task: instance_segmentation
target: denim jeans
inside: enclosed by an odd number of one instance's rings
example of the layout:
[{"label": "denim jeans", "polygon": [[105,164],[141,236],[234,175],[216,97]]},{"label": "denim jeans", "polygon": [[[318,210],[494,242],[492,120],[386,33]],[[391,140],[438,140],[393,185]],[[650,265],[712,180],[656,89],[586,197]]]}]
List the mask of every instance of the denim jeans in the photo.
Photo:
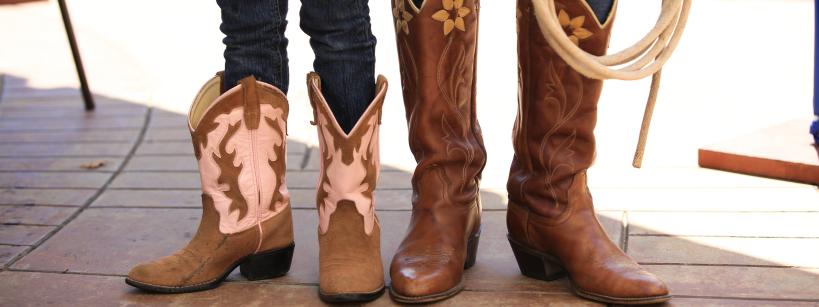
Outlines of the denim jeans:
[{"label": "denim jeans", "polygon": [[[341,126],[346,132],[350,131],[375,95],[374,72],[376,39],[371,31],[368,0],[302,0],[300,15],[300,28],[310,36],[310,43],[315,56],[313,68],[322,78],[322,92]],[[242,78],[252,75],[261,81],[274,85],[287,94],[289,83],[289,70],[287,52],[288,41],[285,35],[288,0],[216,0],[221,9],[222,22],[220,29],[225,35],[225,87],[232,87]]]},{"label": "denim jeans", "polygon": [[613,5],[614,0],[585,0],[590,6],[601,23],[605,23],[608,17],[610,11]]},{"label": "denim jeans", "polygon": [[[613,5],[614,0],[585,0],[591,7],[600,22],[603,23],[607,20],[608,14],[611,9]],[[423,4],[424,0],[413,0],[414,4],[419,8]]]}]

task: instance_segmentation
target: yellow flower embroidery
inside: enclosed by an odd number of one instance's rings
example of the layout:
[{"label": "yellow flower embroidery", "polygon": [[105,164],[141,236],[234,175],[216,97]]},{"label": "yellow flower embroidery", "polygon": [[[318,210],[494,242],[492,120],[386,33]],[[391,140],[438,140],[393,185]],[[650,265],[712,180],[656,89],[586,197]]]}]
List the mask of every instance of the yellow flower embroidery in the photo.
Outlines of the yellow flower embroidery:
[{"label": "yellow flower embroidery", "polygon": [[581,16],[572,18],[562,9],[557,16],[562,27],[567,28],[569,34],[569,38],[574,44],[579,46],[579,42],[592,36],[594,34],[583,27],[585,20],[585,16]]},{"label": "yellow flower embroidery", "polygon": [[471,13],[470,9],[463,6],[464,0],[442,0],[443,5],[443,9],[438,11],[432,15],[433,19],[443,22],[443,31],[445,36],[452,32],[452,30],[456,28],[462,31],[466,31],[465,26],[464,18]]},{"label": "yellow flower embroidery", "polygon": [[409,34],[409,29],[408,22],[414,17],[410,13],[406,11],[405,6],[404,0],[394,0],[393,16],[396,21],[396,33],[402,30],[405,34]]}]

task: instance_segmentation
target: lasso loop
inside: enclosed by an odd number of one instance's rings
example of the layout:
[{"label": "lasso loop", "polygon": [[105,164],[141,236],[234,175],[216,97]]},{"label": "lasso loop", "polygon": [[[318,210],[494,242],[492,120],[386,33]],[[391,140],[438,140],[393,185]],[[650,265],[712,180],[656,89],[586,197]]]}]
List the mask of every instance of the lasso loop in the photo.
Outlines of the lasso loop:
[{"label": "lasso loop", "polygon": [[692,0],[662,0],[662,11],[654,28],[639,41],[632,46],[614,54],[602,56],[596,56],[582,50],[569,39],[556,17],[555,0],[532,0],[535,15],[545,39],[560,57],[574,69],[587,77],[602,80],[612,79],[627,80],[636,80],[652,75],[652,83],[643,119],[637,147],[632,165],[637,168],[641,167],[649,128],[659,88],[662,68],[671,56],[679,43],[687,22]]}]

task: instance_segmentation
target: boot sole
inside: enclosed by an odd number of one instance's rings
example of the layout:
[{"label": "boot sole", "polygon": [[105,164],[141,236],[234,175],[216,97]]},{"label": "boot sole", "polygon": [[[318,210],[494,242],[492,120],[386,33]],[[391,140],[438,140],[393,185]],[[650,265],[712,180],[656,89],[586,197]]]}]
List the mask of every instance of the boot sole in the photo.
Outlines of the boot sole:
[{"label": "boot sole", "polygon": [[[430,303],[444,300],[456,295],[464,289],[464,281],[462,276],[462,280],[454,287],[442,292],[423,296],[404,296],[394,291],[394,289],[390,287],[390,296],[394,301],[405,304],[419,304]],[[470,269],[476,262],[478,248],[482,226],[479,226],[478,231],[467,241],[467,253],[464,266],[464,270]]]},{"label": "boot sole", "polygon": [[229,274],[238,266],[242,276],[251,281],[269,279],[283,276],[289,271],[295,246],[292,242],[289,246],[280,249],[276,249],[246,256],[233,263],[221,276],[215,279],[193,285],[185,286],[168,286],[156,285],[127,278],[124,280],[127,284],[137,288],[151,292],[160,293],[186,293],[213,289],[226,279]]},{"label": "boot sole", "polygon": [[[532,278],[545,281],[553,281],[568,276],[568,274],[561,262],[557,258],[527,247],[511,238],[511,236],[507,235],[509,241],[522,275]],[[570,285],[573,292],[577,295],[584,298],[595,301],[612,304],[629,305],[636,305],[655,304],[665,302],[671,299],[672,295],[655,296],[651,297],[629,298],[614,297],[598,294],[577,288],[570,280]]]},{"label": "boot sole", "polygon": [[319,295],[320,299],[326,303],[334,304],[353,303],[362,303],[372,301],[380,297],[385,292],[385,288],[383,285],[377,290],[372,292],[364,293],[348,293],[330,294],[326,294],[319,290]]}]

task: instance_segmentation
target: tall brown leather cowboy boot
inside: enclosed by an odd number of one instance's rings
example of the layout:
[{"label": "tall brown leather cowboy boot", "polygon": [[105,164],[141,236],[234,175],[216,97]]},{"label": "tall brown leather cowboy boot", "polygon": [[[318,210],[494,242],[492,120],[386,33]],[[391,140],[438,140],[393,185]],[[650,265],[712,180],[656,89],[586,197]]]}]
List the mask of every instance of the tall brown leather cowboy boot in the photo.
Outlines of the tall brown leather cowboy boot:
[{"label": "tall brown leather cowboy boot", "polygon": [[351,131],[347,133],[341,128],[321,92],[321,81],[318,74],[310,73],[307,79],[307,86],[314,112],[314,123],[318,130],[321,154],[320,180],[317,189],[317,205],[320,223],[318,231],[320,260],[319,269],[320,276],[319,295],[322,300],[332,303],[344,303],[369,301],[377,298],[384,292],[384,276],[380,250],[380,224],[375,212],[374,193],[380,172],[379,151],[379,130],[383,103],[387,89],[387,81],[382,75],[377,78],[375,97]]},{"label": "tall brown leather cowboy boot", "polygon": [[479,178],[486,159],[480,128],[476,119],[475,104],[476,57],[479,5],[477,0],[425,0],[419,9],[411,0],[393,0],[393,7],[405,105],[409,129],[409,144],[418,164],[412,180],[413,192],[413,210],[407,234],[394,256],[390,269],[392,297],[400,303],[422,303],[440,300],[453,296],[463,289],[463,270],[474,265],[480,230]]},{"label": "tall brown leather cowboy boot", "polygon": [[[670,299],[669,292],[662,281],[642,268],[611,241],[597,219],[586,183],[586,171],[592,164],[595,153],[594,129],[596,122],[598,100],[602,87],[602,81],[587,78],[573,69],[556,54],[543,37],[533,13],[531,0],[518,0],[519,108],[514,130],[515,155],[508,180],[509,204],[507,215],[509,240],[522,273],[527,276],[543,280],[552,280],[568,275],[574,292],[580,296],[601,302],[619,304],[644,304],[664,302]],[[604,55],[608,45],[614,13],[602,26],[584,0],[560,0],[555,2],[559,19],[570,38],[584,50],[595,55]]]},{"label": "tall brown leather cowboy boot", "polygon": [[257,81],[252,76],[242,79],[240,83],[221,95],[221,73],[205,84],[195,99],[189,114],[189,127],[201,175],[203,212],[198,231],[188,245],[172,255],[136,266],[129,272],[126,282],[132,286],[151,291],[169,293],[191,292],[217,287],[237,265],[242,275],[251,280],[267,279],[284,275],[289,269],[294,249],[292,220],[289,197],[285,182],[286,125],[288,106],[284,93],[271,85]]}]

